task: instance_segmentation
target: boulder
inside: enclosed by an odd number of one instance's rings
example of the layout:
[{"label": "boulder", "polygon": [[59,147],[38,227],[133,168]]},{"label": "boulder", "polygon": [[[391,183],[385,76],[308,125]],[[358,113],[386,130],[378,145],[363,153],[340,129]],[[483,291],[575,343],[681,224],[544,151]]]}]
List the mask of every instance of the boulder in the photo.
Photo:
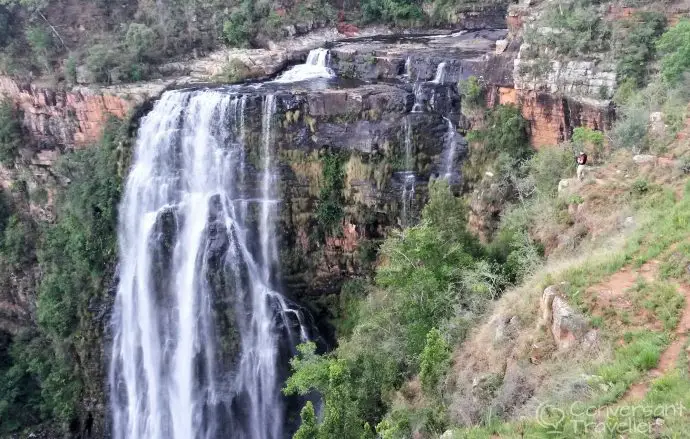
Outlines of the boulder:
[{"label": "boulder", "polygon": [[563,179],[559,181],[558,188],[558,194],[564,194],[569,191],[567,190],[570,188],[574,185],[575,179],[571,178],[569,179]]},{"label": "boulder", "polygon": [[662,112],[651,112],[649,116],[650,129],[650,133],[659,136],[665,135],[665,130],[666,126],[664,122],[664,116]]},{"label": "boulder", "polygon": [[572,308],[561,294],[559,286],[553,285],[545,289],[542,296],[541,307],[541,323],[544,327],[549,328],[556,343],[559,349],[567,349],[580,342],[587,342],[587,344],[593,344],[596,340],[596,333],[590,331],[586,319],[579,313]]},{"label": "boulder", "polygon": [[657,158],[656,156],[647,154],[639,154],[634,156],[633,157],[633,161],[637,164],[652,164],[656,162]]}]

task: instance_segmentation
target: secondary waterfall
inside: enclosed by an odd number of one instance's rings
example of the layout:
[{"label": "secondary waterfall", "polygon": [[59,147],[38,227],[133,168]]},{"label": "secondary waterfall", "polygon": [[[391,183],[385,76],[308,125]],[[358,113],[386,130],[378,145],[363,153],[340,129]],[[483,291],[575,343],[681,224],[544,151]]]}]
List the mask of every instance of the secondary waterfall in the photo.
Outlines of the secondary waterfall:
[{"label": "secondary waterfall", "polygon": [[436,84],[442,84],[445,82],[446,76],[446,67],[447,63],[446,62],[442,62],[438,64],[437,69],[435,76],[435,77],[432,82]]},{"label": "secondary waterfall", "polygon": [[[110,374],[113,438],[118,439],[284,439],[285,418],[280,390],[282,384],[281,361],[296,343],[308,339],[299,312],[290,308],[276,286],[279,268],[276,223],[279,206],[273,134],[276,99],[271,95],[262,97],[260,159],[256,165],[247,161],[245,151],[247,98],[224,91],[167,91],[140,125],[133,164],[120,208],[119,236],[120,256],[120,278],[113,318],[113,342]],[[238,354],[231,359],[223,358],[231,328],[238,332]],[[227,315],[221,304],[230,310]]]},{"label": "secondary waterfall", "polygon": [[278,77],[274,82],[283,83],[298,82],[321,78],[328,79],[332,78],[336,75],[328,66],[330,54],[328,50],[323,48],[319,48],[310,51],[307,58],[306,63],[294,66],[290,69]]},{"label": "secondary waterfall", "polygon": [[456,130],[455,126],[451,120],[444,116],[443,118],[446,122],[447,126],[447,131],[445,137],[445,157],[444,178],[451,180],[456,172],[455,168],[457,151],[457,138],[458,134]]}]

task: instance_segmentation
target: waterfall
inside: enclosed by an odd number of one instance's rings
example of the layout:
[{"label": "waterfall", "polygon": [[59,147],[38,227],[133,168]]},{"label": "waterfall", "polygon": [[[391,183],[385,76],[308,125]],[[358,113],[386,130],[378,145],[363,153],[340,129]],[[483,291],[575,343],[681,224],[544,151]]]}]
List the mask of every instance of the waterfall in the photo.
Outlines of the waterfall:
[{"label": "waterfall", "polygon": [[408,79],[408,81],[411,77],[411,72],[412,74],[411,68],[412,70],[412,64],[411,59],[409,56],[406,58],[405,65],[405,75]]},{"label": "waterfall", "polygon": [[415,100],[412,110],[413,113],[420,113],[424,111],[423,105],[424,93],[420,82],[415,82],[413,85],[413,92]]},{"label": "waterfall", "polygon": [[[133,166],[126,183],[119,219],[120,277],[113,317],[113,344],[109,378],[114,439],[284,439],[285,416],[280,389],[282,385],[281,352],[308,338],[299,312],[290,308],[276,284],[279,263],[276,224],[278,197],[273,133],[277,100],[271,94],[262,98],[260,169],[246,162],[245,151],[247,99],[225,91],[167,91],[141,123],[136,145]],[[239,333],[239,351],[231,354],[237,361],[221,361],[232,327]],[[258,211],[258,219],[251,220],[248,211]],[[227,319],[236,322],[228,327]]]},{"label": "waterfall", "polygon": [[443,117],[447,125],[447,129],[444,141],[445,141],[445,161],[444,178],[451,180],[455,171],[455,166],[457,150],[457,131],[452,121],[446,117]]},{"label": "waterfall", "polygon": [[408,118],[404,118],[404,122],[405,140],[404,138],[405,151],[404,172],[402,173],[403,179],[403,186],[401,202],[402,206],[402,214],[401,221],[403,226],[407,226],[411,224],[410,213],[415,194],[416,178],[413,161],[412,140],[412,126]]},{"label": "waterfall", "polygon": [[335,76],[333,70],[328,67],[330,55],[329,51],[323,48],[319,48],[310,51],[308,55],[306,63],[294,66],[284,73],[279,76],[274,82],[283,83],[287,83],[305,81],[321,78],[329,79]]},{"label": "waterfall", "polygon": [[436,84],[442,84],[445,82],[446,72],[446,63],[445,61],[438,64],[437,69],[435,76],[435,77],[432,82]]}]

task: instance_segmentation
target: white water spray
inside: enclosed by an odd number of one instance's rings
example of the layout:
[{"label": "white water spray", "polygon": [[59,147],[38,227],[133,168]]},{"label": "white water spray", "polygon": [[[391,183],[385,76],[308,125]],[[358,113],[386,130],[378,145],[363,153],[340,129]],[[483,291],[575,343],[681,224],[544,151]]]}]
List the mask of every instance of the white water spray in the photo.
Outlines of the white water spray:
[{"label": "white water spray", "polygon": [[447,64],[445,61],[438,64],[437,69],[435,76],[435,77],[432,82],[436,84],[442,84],[445,82],[446,76],[446,68]]},{"label": "white water spray", "polygon": [[310,51],[308,55],[306,63],[294,66],[284,73],[279,76],[274,82],[281,83],[286,83],[306,81],[320,78],[329,79],[336,76],[332,69],[328,67],[330,57],[330,53],[327,49],[319,48]]},{"label": "white water spray", "polygon": [[444,178],[451,179],[455,171],[455,166],[457,151],[457,140],[458,134],[452,121],[446,117],[443,117],[447,125],[447,129],[445,137],[445,161]]},{"label": "white water spray", "polygon": [[[245,162],[245,123],[247,99],[218,91],[167,92],[143,120],[137,140],[133,167],[128,178],[120,211],[119,234],[121,272],[113,319],[113,344],[110,375],[113,439],[283,439],[284,413],[281,394],[280,349],[307,338],[299,313],[290,308],[275,286],[278,263],[275,223],[278,209],[274,155],[273,129],[276,103],[273,95],[263,97],[261,158],[260,185],[248,184],[250,165]],[[224,334],[217,305],[235,304],[234,320],[241,350],[233,376],[220,359]],[[246,212],[254,203],[259,213],[258,225],[250,221]],[[249,186],[260,186],[258,194],[248,194]]]}]

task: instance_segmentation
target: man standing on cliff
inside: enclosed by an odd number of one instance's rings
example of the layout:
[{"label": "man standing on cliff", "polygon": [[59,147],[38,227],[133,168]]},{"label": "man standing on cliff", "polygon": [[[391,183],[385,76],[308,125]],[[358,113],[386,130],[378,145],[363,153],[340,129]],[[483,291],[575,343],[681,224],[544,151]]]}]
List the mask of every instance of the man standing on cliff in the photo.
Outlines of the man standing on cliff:
[{"label": "man standing on cliff", "polygon": [[577,177],[579,181],[582,181],[584,174],[585,169],[587,160],[587,155],[583,152],[581,151],[577,157],[576,159],[578,164],[577,169]]}]

